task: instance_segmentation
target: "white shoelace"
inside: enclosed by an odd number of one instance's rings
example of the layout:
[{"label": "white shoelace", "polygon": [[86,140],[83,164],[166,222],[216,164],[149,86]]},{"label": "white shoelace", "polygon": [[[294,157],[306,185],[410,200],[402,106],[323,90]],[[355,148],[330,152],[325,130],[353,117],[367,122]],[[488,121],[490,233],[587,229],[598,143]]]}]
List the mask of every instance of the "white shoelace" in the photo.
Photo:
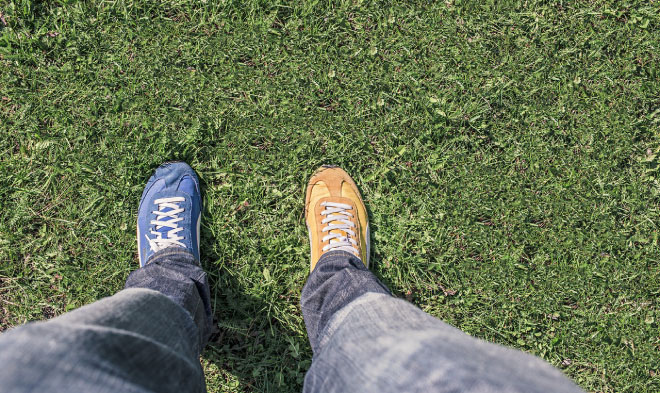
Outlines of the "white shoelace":
[{"label": "white shoelace", "polygon": [[347,251],[355,254],[359,254],[359,250],[357,249],[356,234],[353,229],[355,228],[355,224],[350,219],[354,215],[345,210],[353,209],[351,205],[326,201],[320,204],[325,208],[321,213],[322,216],[326,216],[321,223],[324,224],[331,223],[322,229],[323,232],[335,231],[338,230],[344,232],[344,236],[339,233],[329,233],[322,239],[323,243],[329,240],[329,244],[323,247],[322,251],[339,250]]},{"label": "white shoelace", "polygon": [[[151,220],[150,225],[153,225],[155,230],[151,229],[151,234],[157,237],[151,240],[145,233],[145,236],[150,245],[151,249],[155,252],[170,247],[175,246],[186,247],[179,241],[185,238],[176,234],[184,229],[178,226],[178,222],[182,221],[185,218],[177,216],[184,211],[184,208],[179,207],[178,202],[186,201],[184,197],[171,197],[167,198],[155,199],[154,204],[158,205],[158,209],[151,212],[156,215],[156,220]],[[163,227],[172,228],[166,232],[166,238],[162,237],[163,233],[157,231]],[[162,220],[167,217],[171,218],[166,221]],[[172,209],[164,212],[166,208]]]}]

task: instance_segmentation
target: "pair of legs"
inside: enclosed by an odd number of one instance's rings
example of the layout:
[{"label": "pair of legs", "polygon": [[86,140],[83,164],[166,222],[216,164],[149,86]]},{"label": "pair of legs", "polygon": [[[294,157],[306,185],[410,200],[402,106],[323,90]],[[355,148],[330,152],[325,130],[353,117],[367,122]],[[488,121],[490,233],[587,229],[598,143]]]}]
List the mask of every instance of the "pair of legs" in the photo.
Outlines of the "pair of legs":
[{"label": "pair of legs", "polygon": [[[552,366],[530,355],[473,338],[423,312],[408,302],[392,297],[387,288],[367,269],[363,260],[368,258],[368,233],[358,195],[328,202],[331,196],[323,196],[308,206],[307,216],[312,244],[312,270],[301,295],[301,305],[314,357],[304,382],[304,392],[576,392],[582,391]],[[163,202],[150,221],[153,237],[146,236],[147,242],[139,243],[142,268],[131,273],[124,289],[117,294],[48,321],[28,324],[0,334],[0,391],[17,392],[205,392],[205,384],[199,356],[209,337],[212,321],[208,283],[200,264],[198,251],[188,240],[196,238],[194,218],[199,214],[192,204],[176,199],[187,193],[169,195],[162,189],[146,197]],[[192,214],[187,218],[180,218],[176,212],[184,212],[172,203],[183,203]],[[322,207],[316,225],[310,222],[314,203]],[[176,184],[183,190],[191,186],[179,177]],[[179,230],[177,219],[189,227]],[[325,236],[316,238],[313,231]]]},{"label": "pair of legs", "polygon": [[[387,289],[364,265],[358,258],[345,251],[336,251],[323,256],[304,287],[301,302],[305,321],[314,353],[314,359],[305,379],[304,392],[576,392],[578,388],[553,367],[533,356],[476,339],[426,314],[408,302],[392,297]],[[204,392],[205,386],[199,355],[207,340],[212,317],[205,274],[191,253],[166,249],[158,253],[150,264],[130,274],[125,289],[115,295],[48,321],[28,324],[0,335],[0,392]]]}]

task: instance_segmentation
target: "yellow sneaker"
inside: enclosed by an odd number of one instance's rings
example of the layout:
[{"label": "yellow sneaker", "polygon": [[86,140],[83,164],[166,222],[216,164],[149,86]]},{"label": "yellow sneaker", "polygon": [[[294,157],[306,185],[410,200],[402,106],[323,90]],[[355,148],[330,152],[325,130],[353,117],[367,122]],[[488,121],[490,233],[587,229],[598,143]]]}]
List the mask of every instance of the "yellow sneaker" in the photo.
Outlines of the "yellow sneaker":
[{"label": "yellow sneaker", "polygon": [[314,269],[320,257],[327,252],[338,250],[346,251],[358,257],[369,267],[370,244],[368,218],[366,208],[356,185],[350,176],[341,168],[334,166],[324,165],[315,172],[309,181],[306,192],[305,215],[310,240],[311,256],[311,271]]}]

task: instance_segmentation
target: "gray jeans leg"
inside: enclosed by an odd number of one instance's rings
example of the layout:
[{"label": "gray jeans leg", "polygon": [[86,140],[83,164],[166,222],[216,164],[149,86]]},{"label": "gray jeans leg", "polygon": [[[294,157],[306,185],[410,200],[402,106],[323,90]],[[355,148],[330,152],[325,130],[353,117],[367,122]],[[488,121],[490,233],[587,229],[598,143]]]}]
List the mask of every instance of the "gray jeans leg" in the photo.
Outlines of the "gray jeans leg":
[{"label": "gray jeans leg", "polygon": [[213,317],[210,302],[210,291],[207,276],[200,264],[191,252],[178,248],[167,248],[155,253],[149,260],[145,266],[132,272],[126,281],[125,288],[143,288],[155,290],[165,295],[190,314],[199,330],[198,338],[200,349],[205,346],[211,334]]},{"label": "gray jeans leg", "polygon": [[45,322],[32,323],[12,329],[0,336],[0,391],[28,392],[202,392],[206,390],[203,372],[198,358],[209,337],[212,324],[209,289],[205,273],[191,252],[181,249],[169,248],[155,253],[145,267],[132,272],[126,283],[126,289],[115,295]]},{"label": "gray jeans leg", "polygon": [[327,324],[337,311],[365,293],[377,293],[390,294],[389,290],[368,270],[360,259],[345,251],[332,251],[323,255],[319,260],[314,271],[310,274],[302,291],[301,300],[301,306],[308,336],[314,353],[317,351],[322,334]]},{"label": "gray jeans leg", "polygon": [[[312,365],[305,378],[304,392],[477,392],[481,393],[502,392],[512,393],[521,392],[583,392],[558,370],[540,359],[522,352],[476,339],[432,317],[406,301],[394,298],[382,290],[375,276],[368,274],[346,254],[341,264],[339,253],[328,260],[324,274],[311,274],[303,294],[303,310],[314,352]],[[350,299],[341,305],[333,303],[332,297],[347,288],[354,288],[360,295],[356,297],[344,292],[337,299]],[[356,287],[349,282],[354,276],[375,282],[362,282]],[[339,274],[333,277],[329,269],[335,269]],[[322,292],[324,286],[336,289]],[[321,275],[330,283],[320,280]],[[317,270],[323,266],[320,260]]]},{"label": "gray jeans leg", "polygon": [[83,307],[48,321],[31,323],[9,330],[0,336],[0,390],[10,392],[113,392],[205,392],[204,374],[199,361],[200,350],[199,331],[189,313],[162,293],[150,289],[134,288],[124,290],[113,296]]}]

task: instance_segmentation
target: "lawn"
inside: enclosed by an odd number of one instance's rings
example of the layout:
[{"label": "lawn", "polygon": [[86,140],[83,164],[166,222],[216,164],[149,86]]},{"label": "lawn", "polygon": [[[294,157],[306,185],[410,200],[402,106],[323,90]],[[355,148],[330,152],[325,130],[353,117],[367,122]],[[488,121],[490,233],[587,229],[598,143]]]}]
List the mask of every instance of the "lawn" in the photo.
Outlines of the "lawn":
[{"label": "lawn", "polygon": [[308,273],[308,243],[303,217],[303,191],[309,175],[322,163],[339,164],[356,178],[371,214],[374,271],[396,294],[469,334],[536,354],[558,367],[590,392],[660,392],[660,265],[658,232],[660,199],[660,1],[464,0],[431,1],[129,0],[0,0],[0,331],[28,321],[50,318],[119,291],[129,272],[138,267],[135,232],[138,201],[147,178],[163,160],[184,159],[196,169],[204,186],[201,262],[209,273],[218,332],[202,356],[210,392],[298,392],[312,358],[299,306],[300,292]]}]

